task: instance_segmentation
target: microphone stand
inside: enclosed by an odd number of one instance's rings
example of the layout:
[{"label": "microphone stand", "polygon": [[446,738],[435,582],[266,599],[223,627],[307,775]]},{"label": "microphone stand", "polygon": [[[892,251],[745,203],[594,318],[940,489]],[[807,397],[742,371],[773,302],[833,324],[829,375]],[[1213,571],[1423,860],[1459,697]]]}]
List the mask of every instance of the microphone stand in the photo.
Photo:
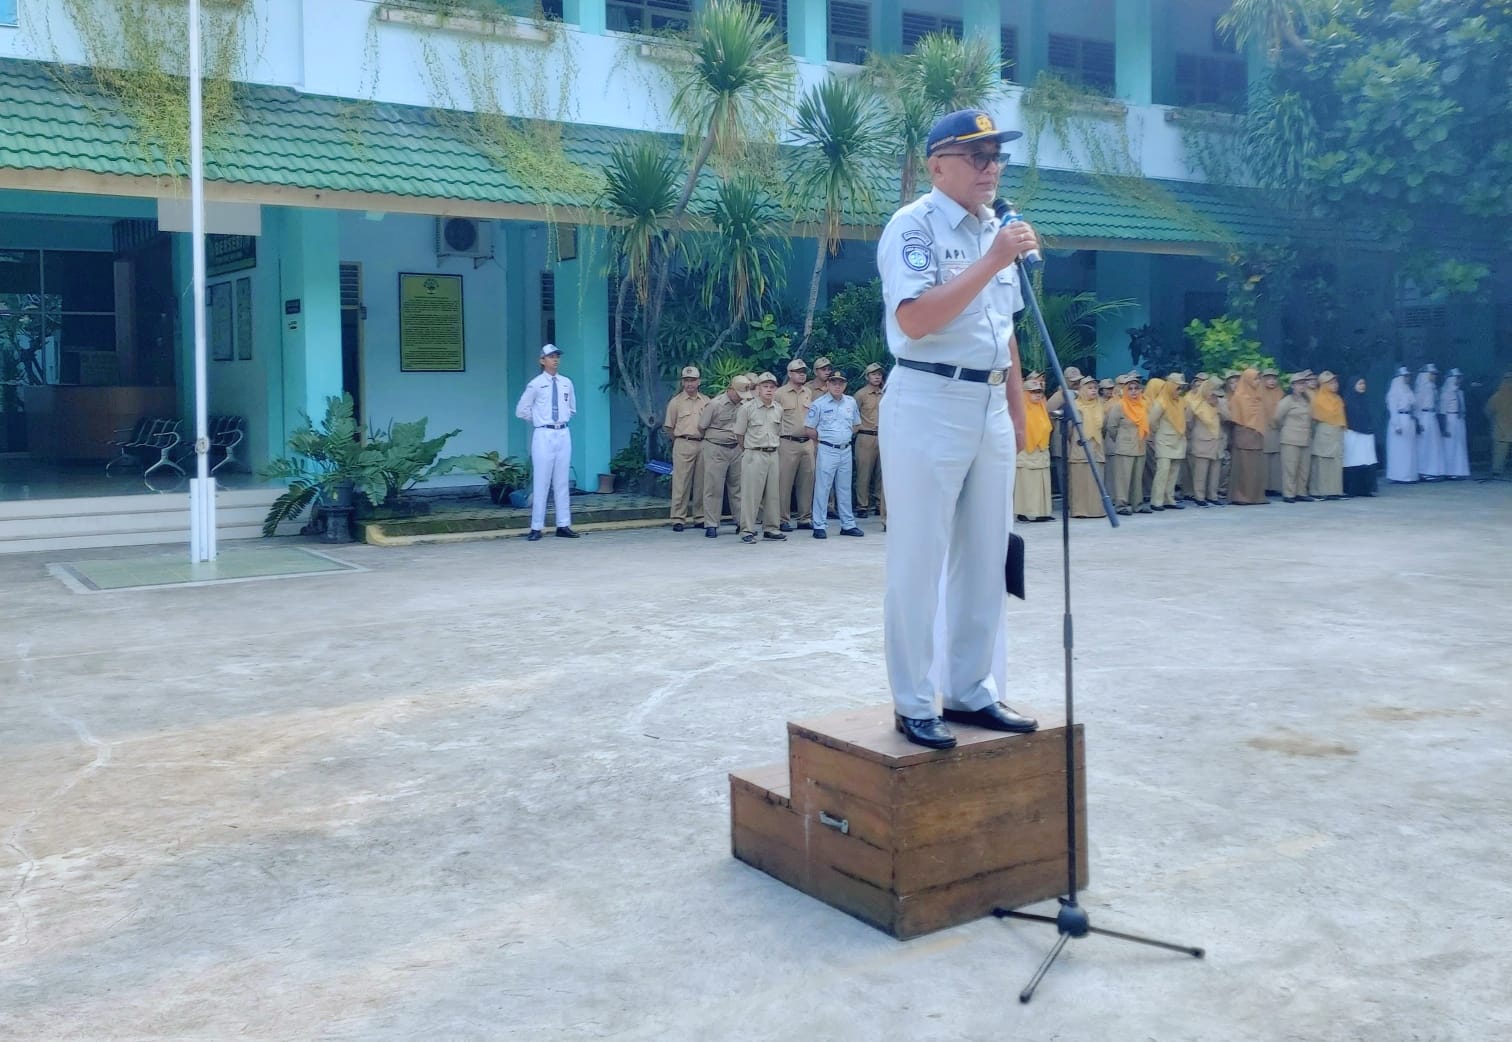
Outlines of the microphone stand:
[{"label": "microphone stand", "polygon": [[1061,456],[1063,580],[1064,597],[1063,636],[1065,690],[1066,830],[1067,880],[1066,896],[1058,898],[1061,906],[1057,916],[1053,917],[994,907],[994,917],[1019,919],[1056,925],[1059,937],[1019,996],[1020,1003],[1029,1003],[1038,985],[1070,939],[1094,933],[1202,958],[1205,953],[1202,948],[1186,946],[1092,926],[1086,912],[1077,902],[1079,850],[1076,805],[1077,773],[1074,752],[1073,652],[1074,642],[1070,592],[1070,549],[1069,426],[1075,428],[1077,439],[1096,483],[1109,524],[1116,529],[1120,523],[1102,477],[1092,459],[1072,388],[1068,387],[1023,258],[1015,261],[1025,301],[1045,348],[1049,364],[1064,394],[1064,415],[1061,427]]}]

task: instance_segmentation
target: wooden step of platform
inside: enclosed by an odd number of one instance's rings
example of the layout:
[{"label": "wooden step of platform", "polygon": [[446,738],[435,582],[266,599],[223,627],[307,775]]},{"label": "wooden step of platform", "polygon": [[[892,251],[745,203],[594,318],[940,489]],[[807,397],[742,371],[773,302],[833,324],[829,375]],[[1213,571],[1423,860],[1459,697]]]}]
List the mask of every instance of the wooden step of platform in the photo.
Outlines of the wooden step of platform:
[{"label": "wooden step of platform", "polygon": [[[1059,895],[1066,890],[1065,726],[1040,714],[1041,730],[1025,736],[951,724],[959,742],[954,750],[932,751],[909,743],[894,730],[891,705],[849,710],[789,725],[789,757],[787,763],[731,773],[732,849],[737,858],[902,940],[989,915],[994,907],[1019,907]],[[1079,880],[1086,884],[1085,794],[1081,776],[1083,732],[1078,725],[1073,736],[1078,769]]]}]

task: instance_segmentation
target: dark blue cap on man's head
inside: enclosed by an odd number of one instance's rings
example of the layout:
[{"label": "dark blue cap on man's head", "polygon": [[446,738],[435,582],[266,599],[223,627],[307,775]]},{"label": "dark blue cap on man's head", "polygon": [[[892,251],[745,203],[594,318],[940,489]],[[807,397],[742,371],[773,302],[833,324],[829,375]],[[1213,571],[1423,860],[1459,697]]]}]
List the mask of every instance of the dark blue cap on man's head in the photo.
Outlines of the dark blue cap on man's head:
[{"label": "dark blue cap on man's head", "polygon": [[926,156],[933,156],[939,148],[949,145],[991,141],[1001,143],[1022,137],[1022,132],[1012,130],[1002,131],[998,130],[989,114],[979,109],[967,109],[950,113],[940,118],[931,129],[927,139]]}]

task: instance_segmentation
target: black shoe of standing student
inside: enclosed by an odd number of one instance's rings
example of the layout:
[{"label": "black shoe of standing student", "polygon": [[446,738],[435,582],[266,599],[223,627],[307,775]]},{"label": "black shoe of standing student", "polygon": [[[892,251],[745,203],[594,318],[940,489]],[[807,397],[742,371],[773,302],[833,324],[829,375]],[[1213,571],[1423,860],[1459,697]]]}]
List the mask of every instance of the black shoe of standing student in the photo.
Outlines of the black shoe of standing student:
[{"label": "black shoe of standing student", "polygon": [[713,526],[706,526],[704,530],[704,534],[706,538],[718,538],[718,528]]},{"label": "black shoe of standing student", "polygon": [[537,541],[542,538],[542,534],[541,530],[532,529],[527,536],[527,541]]},{"label": "black shoe of standing student", "polygon": [[764,540],[783,541],[787,539],[786,535],[781,533],[763,532],[762,537]]},{"label": "black shoe of standing student", "polygon": [[781,532],[788,533],[795,531],[794,527],[791,522],[784,521],[779,525],[779,529]]},{"label": "black shoe of standing student", "polygon": [[579,534],[569,527],[558,527],[555,532],[555,535],[560,538],[564,538],[575,539],[580,538]]},{"label": "black shoe of standing student", "polygon": [[840,536],[855,537],[865,537],[865,532],[857,527],[853,527],[847,528],[842,528],[840,532]]},{"label": "black shoe of standing student", "polygon": [[756,541],[756,537],[754,533],[747,533],[740,536],[741,542],[749,544],[754,544]]},{"label": "black shoe of standing student", "polygon": [[680,522],[672,524],[672,532],[683,532],[685,529],[685,525]]},{"label": "black shoe of standing student", "polygon": [[812,535],[814,539],[827,539],[827,532],[823,529],[813,529]]},{"label": "black shoe of standing student", "polygon": [[944,724],[941,718],[937,717],[922,719],[909,718],[895,715],[895,728],[911,743],[935,749],[948,749],[954,747],[957,741],[955,737]]}]

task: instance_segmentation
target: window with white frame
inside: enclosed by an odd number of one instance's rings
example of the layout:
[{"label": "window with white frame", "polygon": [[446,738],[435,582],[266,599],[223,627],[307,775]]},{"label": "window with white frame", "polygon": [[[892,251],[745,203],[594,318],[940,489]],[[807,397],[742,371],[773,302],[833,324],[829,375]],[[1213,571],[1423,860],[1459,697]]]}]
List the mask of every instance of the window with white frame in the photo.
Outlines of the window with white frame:
[{"label": "window with white frame", "polygon": [[0,26],[7,26],[14,27],[18,25],[17,6],[17,0],[0,0]]},{"label": "window with white frame", "polygon": [[1111,95],[1115,88],[1115,46],[1113,42],[1060,34],[1050,34],[1048,42],[1048,64],[1051,71],[1067,81],[1079,84],[1084,87]]},{"label": "window with white frame", "polygon": [[828,19],[828,42],[829,60],[857,64],[863,63],[870,48],[870,3],[848,0],[830,0]]},{"label": "window with white frame", "polygon": [[607,28],[615,31],[635,33],[675,32],[687,29],[690,23],[692,14],[691,0],[608,0],[606,7]]}]

